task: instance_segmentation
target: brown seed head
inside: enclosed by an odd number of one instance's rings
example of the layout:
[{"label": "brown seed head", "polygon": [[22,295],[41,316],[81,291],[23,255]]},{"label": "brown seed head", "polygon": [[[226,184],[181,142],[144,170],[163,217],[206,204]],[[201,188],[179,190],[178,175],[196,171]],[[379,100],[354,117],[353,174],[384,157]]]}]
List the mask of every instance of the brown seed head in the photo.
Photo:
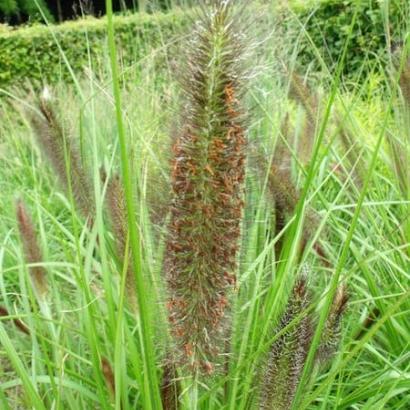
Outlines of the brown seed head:
[{"label": "brown seed head", "polygon": [[115,380],[114,373],[112,369],[111,365],[108,360],[104,357],[102,357],[101,360],[101,368],[106,384],[107,388],[109,389],[111,395],[115,397]]},{"label": "brown seed head", "polygon": [[[38,264],[43,262],[42,254],[36,233],[33,221],[24,204],[21,200],[18,200],[16,206],[16,214],[20,236],[23,246],[26,262],[30,264]],[[48,289],[47,275],[43,266],[31,266],[29,269],[32,283],[39,296],[44,298],[47,293]]]}]

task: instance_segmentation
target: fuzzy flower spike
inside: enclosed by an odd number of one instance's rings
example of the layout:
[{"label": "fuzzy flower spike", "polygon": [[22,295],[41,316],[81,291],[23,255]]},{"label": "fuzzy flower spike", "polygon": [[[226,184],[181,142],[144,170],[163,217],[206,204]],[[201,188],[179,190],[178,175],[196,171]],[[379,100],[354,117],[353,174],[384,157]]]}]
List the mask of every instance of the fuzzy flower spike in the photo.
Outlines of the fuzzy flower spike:
[{"label": "fuzzy flower spike", "polygon": [[244,114],[240,104],[243,98],[242,81],[245,75],[244,70],[243,28],[238,19],[237,1],[210,1],[209,7],[201,8],[201,14],[188,47],[186,69],[182,86],[183,92],[183,114],[173,147],[172,174],[171,178],[173,196],[165,262],[165,268],[169,291],[168,310],[179,363],[187,365],[194,371],[212,372],[218,361],[229,321],[227,313],[230,293],[235,281],[244,191],[246,134],[244,126]]},{"label": "fuzzy flower spike", "polygon": [[[41,248],[37,236],[34,224],[30,215],[23,201],[18,200],[16,204],[16,217],[20,236],[24,251],[24,255],[27,263],[32,264],[38,264],[43,262],[43,258]],[[44,298],[48,291],[48,284],[46,271],[44,267],[40,266],[32,266],[29,270],[32,283],[39,297]]]},{"label": "fuzzy flower spike", "polygon": [[32,114],[30,118],[38,144],[43,153],[48,160],[66,192],[72,191],[76,206],[83,216],[87,218],[90,226],[92,224],[95,212],[94,196],[93,195],[92,182],[89,175],[84,168],[79,150],[74,142],[66,136],[61,123],[54,109],[51,91],[46,87],[38,99],[37,107],[39,112]]},{"label": "fuzzy flower spike", "polygon": [[[313,331],[313,322],[312,315],[306,311],[311,303],[311,297],[306,280],[303,276],[296,281],[288,302],[286,310],[281,318],[279,326],[277,330],[282,332],[285,328],[290,327],[272,344],[267,361],[266,366],[261,383],[260,400],[260,404],[259,408],[262,410],[289,410],[291,407],[311,342]],[[298,318],[299,319],[295,325],[290,324]]]}]

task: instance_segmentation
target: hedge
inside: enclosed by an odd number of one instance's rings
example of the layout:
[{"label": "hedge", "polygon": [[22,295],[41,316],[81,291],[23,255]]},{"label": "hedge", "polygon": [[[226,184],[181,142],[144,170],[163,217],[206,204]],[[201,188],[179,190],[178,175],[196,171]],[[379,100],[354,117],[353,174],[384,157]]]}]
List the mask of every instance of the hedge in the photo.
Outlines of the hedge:
[{"label": "hedge", "polygon": [[[89,60],[94,61],[97,70],[107,61],[107,44],[106,31],[107,23],[105,18],[98,19],[87,17],[87,18],[48,27],[43,25],[39,25],[13,30],[5,25],[0,30],[0,88],[20,83],[27,80],[54,83],[62,79],[71,80],[70,72],[64,60],[62,50],[74,73],[81,74],[89,64]],[[178,11],[167,13],[158,13],[154,15],[142,14],[136,14],[125,16],[116,16],[114,20],[117,41],[119,46],[121,62],[125,66],[135,63],[136,59],[141,58],[154,48],[159,47],[166,43],[177,33],[181,33],[188,20],[185,13]]]},{"label": "hedge", "polygon": [[[380,61],[385,61],[388,51],[386,45],[385,28],[386,18],[388,14],[393,37],[401,37],[408,14],[408,2],[400,0],[292,0],[291,7],[292,11],[285,20],[288,25],[289,36],[297,36],[300,32],[300,24],[304,25],[305,29],[323,57],[327,66],[332,70],[340,57],[356,7],[358,7],[357,18],[347,52],[344,74],[348,76],[355,76],[358,71],[365,76]],[[85,18],[81,20],[48,27],[41,25],[13,30],[0,24],[0,88],[19,83],[26,79],[52,82],[71,78],[57,43],[60,45],[75,73],[81,73],[88,65],[89,53],[99,71],[98,61],[104,63],[107,51],[106,42],[106,19]],[[124,66],[130,65],[153,49],[167,42],[186,28],[190,21],[185,12],[174,10],[168,13],[138,14],[126,16],[116,16],[115,21],[116,36]],[[302,36],[298,58],[302,65],[312,65],[315,71],[322,69],[316,54],[306,36]],[[387,4],[389,4],[389,13],[384,12]]]},{"label": "hedge", "polygon": [[[354,26],[349,41],[342,74],[348,78],[354,77],[363,79],[371,71],[379,70],[388,62],[389,46],[391,42],[403,40],[408,29],[410,2],[401,0],[319,0],[313,1],[299,0],[293,2],[293,11],[296,16],[299,24],[295,24],[295,18],[289,20],[289,31],[300,32],[302,23],[307,35],[302,36],[298,52],[298,61],[302,66],[311,65],[312,71],[321,71],[322,65],[317,56],[317,51],[330,71],[334,70],[341,56],[346,41],[349,35],[350,27],[357,12]],[[385,34],[388,26],[389,38]]]}]

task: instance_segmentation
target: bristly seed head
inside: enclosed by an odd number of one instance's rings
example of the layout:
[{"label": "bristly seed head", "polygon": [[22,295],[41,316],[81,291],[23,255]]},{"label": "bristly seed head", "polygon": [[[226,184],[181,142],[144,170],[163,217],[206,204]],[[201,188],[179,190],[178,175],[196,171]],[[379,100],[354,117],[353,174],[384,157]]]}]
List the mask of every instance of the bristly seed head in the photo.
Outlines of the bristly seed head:
[{"label": "bristly seed head", "polygon": [[89,225],[92,225],[95,214],[95,208],[92,182],[83,165],[79,151],[73,142],[65,134],[62,126],[55,111],[52,106],[52,95],[47,86],[43,91],[42,95],[38,98],[37,107],[39,112],[30,114],[30,120],[35,132],[36,138],[41,149],[48,160],[51,164],[66,192],[72,192],[77,208],[88,221]]},{"label": "bristly seed head", "polygon": [[[35,230],[34,224],[29,213],[21,200],[18,200],[16,206],[16,214],[20,236],[23,245],[26,262],[30,264],[39,264],[43,262],[43,259],[41,250]],[[39,297],[43,298],[47,294],[48,288],[47,275],[43,266],[31,266],[29,269],[32,283]]]},{"label": "bristly seed head", "polygon": [[268,356],[266,368],[261,378],[260,393],[260,409],[267,410],[287,410],[291,408],[294,396],[299,383],[300,378],[310,345],[313,333],[312,328],[312,318],[310,313],[306,312],[311,302],[311,297],[307,285],[306,279],[302,276],[296,282],[288,302],[286,310],[282,317],[277,331],[285,331],[273,344]]},{"label": "bristly seed head", "polygon": [[302,132],[300,140],[297,145],[298,149],[298,156],[301,163],[305,165],[308,164],[311,159],[315,138],[317,123],[320,111],[318,96],[311,92],[308,86],[304,84],[303,79],[296,73],[292,73],[290,81],[289,97],[294,100],[302,106],[306,113],[306,119],[303,131]]},{"label": "bristly seed head", "polygon": [[128,215],[126,206],[125,195],[121,179],[118,174],[114,174],[107,180],[107,176],[105,171],[101,168],[100,173],[102,182],[107,184],[105,199],[106,205],[113,230],[114,237],[118,255],[118,259],[122,262],[123,266],[126,264],[126,289],[128,301],[134,312],[138,310],[138,306],[135,289],[135,277],[131,250],[128,244]]},{"label": "bristly seed head", "polygon": [[[399,81],[399,85],[406,109],[408,110],[408,115],[410,115],[410,50],[404,50],[404,55],[403,54],[404,60],[403,65],[401,69]],[[399,48],[398,53],[403,52],[402,48]],[[396,60],[402,60],[401,57]]]},{"label": "bristly seed head", "polygon": [[321,341],[316,356],[316,361],[321,364],[325,364],[329,362],[333,356],[337,351],[340,342],[342,321],[343,315],[346,311],[349,297],[346,286],[342,285],[337,289],[332,306],[323,331],[321,337]]},{"label": "bristly seed head", "polygon": [[242,81],[245,75],[243,70],[244,50],[242,40],[242,30],[233,1],[211,1],[209,7],[203,9],[189,45],[186,74],[182,85],[184,105],[180,129],[173,146],[172,183],[173,197],[165,261],[165,268],[170,297],[167,305],[179,363],[187,365],[195,372],[211,373],[217,364],[228,324],[229,295],[235,280],[243,205],[243,194],[245,174],[245,153],[246,141],[244,123],[244,114],[241,104],[243,93]]},{"label": "bristly seed head", "polygon": [[115,396],[115,380],[114,373],[112,369],[111,365],[108,360],[104,357],[102,357],[101,362],[101,368],[106,384],[107,387],[113,397]]}]

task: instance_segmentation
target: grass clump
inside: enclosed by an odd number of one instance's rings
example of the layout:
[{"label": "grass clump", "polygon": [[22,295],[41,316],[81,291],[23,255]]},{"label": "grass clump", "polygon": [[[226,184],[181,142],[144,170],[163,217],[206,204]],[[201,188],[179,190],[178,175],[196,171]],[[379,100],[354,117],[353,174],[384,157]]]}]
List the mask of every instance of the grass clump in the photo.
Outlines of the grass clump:
[{"label": "grass clump", "polygon": [[[258,24],[249,4],[214,0],[201,3],[192,35],[180,42],[182,69],[176,74],[174,60],[162,74],[154,70],[157,51],[135,64],[140,67],[131,85],[118,67],[112,13],[108,11],[111,76],[106,83],[91,75],[87,81],[80,81],[76,97],[65,84],[53,88],[53,105],[47,95],[28,99],[17,92],[7,92],[8,102],[1,100],[0,155],[5,166],[0,168],[1,198],[0,245],[0,404],[6,408],[107,409],[287,409],[368,408],[405,409],[409,398],[407,352],[410,332],[408,324],[409,242],[404,228],[408,212],[408,199],[401,190],[391,145],[382,143],[386,137],[407,131],[399,120],[403,108],[397,95],[404,78],[398,70],[395,82],[386,77],[384,92],[370,84],[357,84],[349,94],[337,75],[326,78],[333,88],[320,87],[310,75],[289,74],[296,63],[292,57],[276,61],[277,37],[248,33],[244,26]],[[30,137],[33,132],[41,155],[33,147]],[[352,176],[360,167],[360,183]],[[16,191],[22,199],[13,207]],[[42,166],[43,155],[52,166]]]}]

